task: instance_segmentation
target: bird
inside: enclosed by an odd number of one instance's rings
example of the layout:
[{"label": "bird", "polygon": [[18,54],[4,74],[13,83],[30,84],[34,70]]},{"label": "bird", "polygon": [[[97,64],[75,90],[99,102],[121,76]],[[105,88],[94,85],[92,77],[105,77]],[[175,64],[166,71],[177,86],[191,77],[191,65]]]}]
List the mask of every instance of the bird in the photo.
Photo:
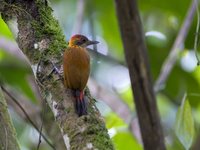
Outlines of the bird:
[{"label": "bird", "polygon": [[94,41],[90,40],[85,36],[80,34],[75,34],[77,35],[72,36],[69,41],[68,43],[68,47],[65,49],[63,57],[63,64],[64,80],[64,84],[65,88],[70,89],[73,91],[73,95],[75,98],[75,110],[79,117],[83,115],[87,115],[88,114],[87,109],[87,103],[84,97],[84,90],[86,86],[89,77],[90,71],[90,56],[88,51],[87,50],[87,46],[100,43],[98,41]]}]

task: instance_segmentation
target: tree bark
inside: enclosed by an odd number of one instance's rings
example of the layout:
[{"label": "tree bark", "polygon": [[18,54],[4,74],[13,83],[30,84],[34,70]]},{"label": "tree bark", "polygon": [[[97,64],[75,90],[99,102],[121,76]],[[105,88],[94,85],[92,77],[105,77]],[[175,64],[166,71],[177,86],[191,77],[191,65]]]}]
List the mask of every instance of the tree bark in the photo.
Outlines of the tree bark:
[{"label": "tree bark", "polygon": [[20,150],[16,135],[15,128],[14,128],[9,114],[7,109],[8,109],[1,87],[0,88],[0,140],[0,149],[3,150]]},{"label": "tree bark", "polygon": [[49,105],[60,128],[64,141],[66,148],[64,149],[80,150],[95,149],[108,150],[112,150],[113,146],[111,141],[109,137],[103,120],[100,114],[95,106],[95,101],[90,95],[89,89],[85,93],[88,100],[88,109],[89,111],[87,116],[78,117],[75,112],[74,107],[74,99],[70,90],[66,90],[63,85],[62,78],[61,80],[59,76],[55,71],[51,74],[53,67],[52,63],[56,65],[59,69],[62,63],[62,56],[64,48],[67,46],[65,39],[57,21],[53,18],[52,13],[52,9],[48,5],[47,0],[12,0],[12,3],[9,3],[5,0],[0,0],[0,11],[5,22],[14,17],[17,19],[18,27],[18,32],[17,41],[20,48],[29,60],[33,70],[35,76],[39,86],[42,97],[46,100]]},{"label": "tree bark", "polygon": [[138,116],[143,142],[144,148],[146,150],[165,150],[165,147],[163,135],[157,108],[156,103],[155,95],[153,91],[152,81],[151,78],[146,46],[145,47],[144,39],[140,17],[138,12],[136,0],[115,0],[116,4],[116,9],[122,38],[124,47],[126,60],[128,65],[131,82],[132,87],[134,95],[134,99]]}]

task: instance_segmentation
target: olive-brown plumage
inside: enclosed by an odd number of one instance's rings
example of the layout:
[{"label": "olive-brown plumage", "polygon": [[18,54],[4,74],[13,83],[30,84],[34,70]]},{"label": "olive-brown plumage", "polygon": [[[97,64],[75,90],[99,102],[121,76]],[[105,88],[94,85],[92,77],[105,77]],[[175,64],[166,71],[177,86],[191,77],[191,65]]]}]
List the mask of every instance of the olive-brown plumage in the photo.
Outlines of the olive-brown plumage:
[{"label": "olive-brown plumage", "polygon": [[65,50],[63,58],[64,81],[64,83],[65,87],[73,90],[74,92],[75,100],[76,98],[75,107],[76,111],[79,116],[86,115],[87,113],[87,106],[86,102],[84,98],[84,94],[83,92],[88,80],[90,72],[90,57],[88,52],[87,51],[86,47],[89,45],[99,43],[96,41],[92,41],[88,40],[88,38],[82,35],[75,35],[70,39],[69,43],[68,48]]},{"label": "olive-brown plumage", "polygon": [[77,46],[77,47],[68,47],[64,54],[64,83],[67,88],[74,89],[82,91],[85,87],[88,79],[89,78],[90,68],[90,58],[88,53],[85,48],[83,48]]}]

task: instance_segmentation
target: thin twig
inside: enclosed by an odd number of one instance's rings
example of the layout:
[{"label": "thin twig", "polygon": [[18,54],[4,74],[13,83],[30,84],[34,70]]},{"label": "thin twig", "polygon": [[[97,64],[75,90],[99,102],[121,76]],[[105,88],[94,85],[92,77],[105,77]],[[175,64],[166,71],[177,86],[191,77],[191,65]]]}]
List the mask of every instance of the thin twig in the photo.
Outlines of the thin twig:
[{"label": "thin twig", "polygon": [[[30,123],[38,132],[39,134],[40,132],[40,131],[33,121],[31,119],[25,110],[15,98],[2,86],[2,90],[12,99],[23,112],[27,119]],[[41,135],[46,142],[51,148],[55,150],[55,148],[53,144],[49,141],[43,133],[41,133]]]},{"label": "thin twig", "polygon": [[174,66],[177,59],[177,57],[179,53],[183,48],[182,47],[187,35],[193,19],[194,17],[195,12],[196,8],[196,0],[193,0],[191,4],[191,5],[188,10],[187,15],[182,26],[174,43],[169,55],[168,56],[164,62],[162,66],[160,74],[156,82],[155,83],[154,89],[156,93],[157,92],[160,91],[164,86],[164,84],[166,81],[173,67]]},{"label": "thin twig", "polygon": [[45,102],[45,106],[42,113],[42,120],[39,134],[39,138],[37,148],[37,150],[39,150],[39,149],[41,142],[42,128],[43,128],[44,116],[46,113],[47,106]]},{"label": "thin twig", "polygon": [[39,149],[41,142],[41,136],[43,125],[43,114],[42,116],[42,120],[40,129],[39,133],[39,137],[38,141],[37,150],[39,150]]},{"label": "thin twig", "polygon": [[199,31],[200,20],[199,16],[200,18],[199,14],[199,10],[198,6],[199,8],[198,4],[198,0],[194,1],[196,2],[196,7],[197,17],[197,21],[196,32],[195,37],[194,48],[195,54],[197,61],[197,65],[200,65],[200,60],[198,56],[197,47],[198,43]]},{"label": "thin twig", "polygon": [[182,108],[185,102],[187,97],[187,93],[185,92],[182,99],[181,106]]}]

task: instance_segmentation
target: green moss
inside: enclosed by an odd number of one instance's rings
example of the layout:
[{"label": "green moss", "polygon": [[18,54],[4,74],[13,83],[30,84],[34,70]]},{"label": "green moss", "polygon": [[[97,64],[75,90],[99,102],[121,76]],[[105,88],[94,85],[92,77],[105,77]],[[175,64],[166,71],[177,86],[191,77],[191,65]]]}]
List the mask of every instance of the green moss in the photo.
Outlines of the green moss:
[{"label": "green moss", "polygon": [[106,135],[102,133],[103,134],[99,134],[95,135],[95,139],[93,143],[94,144],[94,148],[95,147],[102,150],[113,150],[114,148],[113,149],[113,144],[112,144],[110,139],[109,138],[105,138]]},{"label": "green moss", "polygon": [[[103,123],[101,119],[98,119],[98,117],[94,115],[95,116],[89,115],[91,116],[83,116],[78,118],[78,120],[76,120],[76,125],[75,127],[73,123],[75,118],[73,117],[71,118],[71,122],[69,118],[68,119],[68,124],[64,127],[63,128],[66,132],[68,135],[70,139],[71,149],[74,150],[79,150],[81,147],[82,149],[86,147],[86,140],[88,144],[89,143],[92,143],[95,148],[103,150],[112,150],[114,149],[111,141],[107,133],[107,130]],[[78,127],[85,128],[87,128],[82,132],[80,132],[80,128]],[[78,142],[80,144],[76,145],[78,144],[74,144]],[[83,138],[86,137],[87,137],[87,139]]]},{"label": "green moss", "polygon": [[89,117],[85,118],[85,122],[86,122],[88,126],[84,133],[82,134],[84,134],[88,137],[90,137],[91,138],[87,140],[92,142],[90,143],[93,143],[93,146],[96,148],[103,150],[105,149],[106,150],[114,150],[113,145],[111,141],[107,132],[107,130],[105,126],[103,125],[105,124],[101,122],[103,121],[96,116],[92,116],[92,115]]},{"label": "green moss", "polygon": [[[53,10],[48,6],[44,4],[44,2],[37,0],[35,2],[38,7],[38,11],[39,15],[32,22],[32,26],[34,29],[36,38],[40,41],[41,40],[46,38],[50,38],[50,42],[49,47],[45,52],[46,52],[45,55],[55,56],[58,55],[60,56],[60,52],[61,53],[63,49],[67,47],[67,42],[66,44],[65,38],[59,25],[58,21],[53,17],[52,12]],[[42,4],[45,7],[41,7]]]}]

